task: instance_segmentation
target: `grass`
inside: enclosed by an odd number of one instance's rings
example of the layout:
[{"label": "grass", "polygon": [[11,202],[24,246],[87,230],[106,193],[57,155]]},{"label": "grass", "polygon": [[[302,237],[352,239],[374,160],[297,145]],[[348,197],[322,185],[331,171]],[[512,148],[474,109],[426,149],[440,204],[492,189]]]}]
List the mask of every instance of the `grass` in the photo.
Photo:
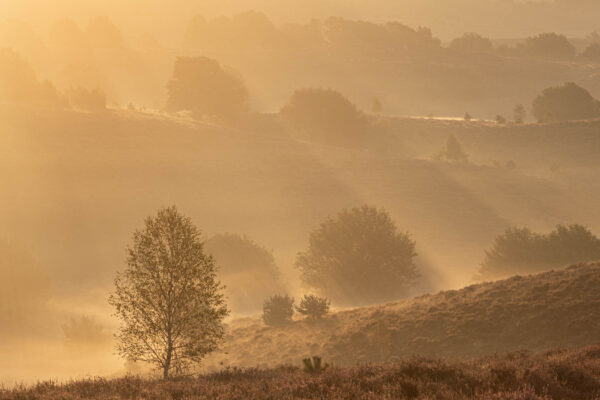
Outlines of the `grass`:
[{"label": "grass", "polygon": [[0,390],[0,400],[19,399],[57,400],[84,399],[142,399],[173,400],[196,399],[410,399],[463,400],[477,399],[530,400],[554,399],[569,400],[600,400],[600,344],[573,350],[555,350],[538,354],[520,352],[466,361],[447,361],[439,359],[413,358],[398,363],[361,365],[347,368],[331,367],[321,373],[306,373],[298,367],[286,366],[270,369],[226,369],[215,373],[193,377],[163,380],[128,377],[109,380],[98,378],[63,383],[43,382],[27,387],[23,386]]}]

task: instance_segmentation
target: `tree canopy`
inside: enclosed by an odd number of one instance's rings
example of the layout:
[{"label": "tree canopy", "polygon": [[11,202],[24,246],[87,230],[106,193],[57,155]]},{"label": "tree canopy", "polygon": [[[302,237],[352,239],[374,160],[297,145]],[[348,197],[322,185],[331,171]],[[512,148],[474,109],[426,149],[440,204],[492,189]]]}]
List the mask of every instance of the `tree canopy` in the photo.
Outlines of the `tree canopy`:
[{"label": "tree canopy", "polygon": [[496,279],[518,274],[535,273],[576,263],[596,260],[600,259],[600,240],[585,227],[580,225],[558,225],[553,231],[547,234],[536,233],[527,228],[510,227],[504,233],[496,238],[491,248],[486,251],[486,255],[479,271],[480,277],[484,279]]},{"label": "tree canopy", "polygon": [[182,216],[174,206],[158,210],[156,216],[146,218],[144,229],[134,233],[132,246],[128,250],[127,269],[116,276],[114,290],[109,299],[109,303],[114,306],[121,325],[117,338],[119,354],[131,361],[147,362],[161,369],[165,378],[169,377],[170,372],[182,373],[201,361],[204,356],[215,349],[224,332],[222,320],[228,313],[216,276],[214,260],[204,253],[200,232],[188,217]]},{"label": "tree canopy", "polygon": [[533,102],[533,106],[532,113],[539,122],[551,122],[580,119],[592,118],[600,116],[600,103],[585,89],[572,82],[568,82],[560,86],[546,88]]},{"label": "tree canopy", "polygon": [[180,57],[176,59],[172,79],[167,83],[168,93],[167,110],[172,111],[191,111],[195,117],[211,116],[227,119],[233,119],[248,111],[248,92],[241,78],[223,69],[217,61],[206,57]]},{"label": "tree canopy", "polygon": [[396,299],[406,294],[407,289],[414,283],[419,276],[414,261],[415,253],[415,243],[407,233],[400,233],[387,211],[365,206],[343,210],[334,218],[328,218],[317,229],[310,233],[308,248],[297,255],[296,266],[300,271],[303,283],[340,304],[372,304]]}]

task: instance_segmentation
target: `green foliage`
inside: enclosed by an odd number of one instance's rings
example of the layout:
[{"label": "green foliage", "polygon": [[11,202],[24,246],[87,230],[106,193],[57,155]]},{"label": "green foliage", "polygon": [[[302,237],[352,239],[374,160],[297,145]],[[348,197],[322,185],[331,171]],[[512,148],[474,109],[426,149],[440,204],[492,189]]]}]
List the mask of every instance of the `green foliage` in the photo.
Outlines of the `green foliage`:
[{"label": "green foliage", "polygon": [[304,358],[303,360],[304,372],[311,373],[320,373],[325,371],[329,366],[327,363],[323,364],[321,357],[314,356],[311,358]]},{"label": "green foliage", "polygon": [[188,370],[191,365],[199,363],[206,354],[216,349],[218,342],[224,335],[222,320],[229,313],[220,292],[221,287],[216,278],[214,261],[204,253],[200,232],[188,218],[179,213],[175,206],[158,210],[157,216],[146,218],[144,230],[134,232],[133,245],[128,249],[127,269],[116,276],[115,289],[108,302],[115,307],[116,315],[122,322],[117,338],[119,354],[129,360],[147,362],[163,370],[163,375],[166,379],[173,368],[177,374]]},{"label": "green foliage", "polygon": [[482,278],[487,279],[494,279],[519,274],[534,273],[571,264],[600,259],[600,240],[586,228],[580,225],[572,225],[566,226],[558,225],[555,230],[547,234],[536,233],[527,228],[508,228],[504,234],[497,237],[491,249],[489,249],[479,271]]},{"label": "green foliage", "polygon": [[594,99],[588,91],[572,82],[568,82],[561,86],[546,88],[533,102],[533,106],[532,113],[539,122],[550,122],[592,118],[600,116],[600,105],[598,101]]},{"label": "green foliage", "polygon": [[291,322],[294,312],[294,299],[286,295],[274,295],[265,300],[263,307],[263,313],[262,317],[265,324],[271,326],[280,326]]},{"label": "green foliage", "polygon": [[327,298],[314,295],[304,295],[300,302],[300,305],[296,307],[296,311],[301,314],[306,316],[311,319],[320,319],[329,312],[330,302]]},{"label": "green foliage", "polygon": [[168,93],[167,110],[172,111],[191,111],[195,117],[212,116],[228,119],[234,119],[248,111],[248,91],[240,78],[222,68],[217,61],[204,57],[178,57],[175,62],[173,76],[167,85]]},{"label": "green foliage", "polygon": [[415,256],[415,243],[408,234],[397,232],[397,228],[387,211],[365,206],[340,211],[335,219],[329,218],[310,234],[308,248],[297,255],[296,266],[301,272],[301,277],[304,284],[330,296],[334,301],[344,304],[376,303],[396,299],[405,294],[407,289],[414,283],[419,276],[413,260]]},{"label": "green foliage", "polygon": [[311,139],[336,144],[359,144],[365,139],[367,122],[366,117],[348,99],[338,92],[330,89],[316,89],[311,88],[298,90],[293,94],[289,102],[280,112],[282,118],[286,121],[296,130],[308,135]]},{"label": "green foliage", "polygon": [[228,233],[215,235],[204,243],[205,251],[213,256],[218,267],[218,276],[225,285],[225,292],[232,310],[240,313],[254,312],[260,310],[264,296],[276,293],[284,288],[279,279],[281,274],[271,251],[242,235]]}]

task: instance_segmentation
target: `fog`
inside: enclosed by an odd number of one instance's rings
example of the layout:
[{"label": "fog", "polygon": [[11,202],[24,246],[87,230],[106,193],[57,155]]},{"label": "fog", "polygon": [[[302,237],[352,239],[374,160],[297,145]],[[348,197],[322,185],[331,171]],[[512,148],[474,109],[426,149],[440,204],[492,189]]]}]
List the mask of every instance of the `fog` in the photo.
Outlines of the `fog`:
[{"label": "fog", "polygon": [[[0,1],[0,344],[0,384],[98,375],[113,376],[138,370],[115,355],[113,334],[118,324],[107,301],[116,272],[123,269],[133,233],[160,207],[175,205],[201,229],[218,265],[221,252],[221,279],[235,308],[228,320],[261,313],[260,305],[267,296],[284,291],[298,298],[307,291],[294,264],[298,253],[307,247],[310,232],[343,209],[367,204],[387,210],[399,229],[415,240],[420,279],[403,297],[408,297],[471,285],[494,239],[512,225],[547,233],[558,224],[581,224],[600,234],[597,115],[545,122],[534,115],[532,102],[545,88],[574,82],[600,99],[600,59],[585,50],[599,41],[597,17],[600,7],[596,1],[356,0],[300,1],[74,1]],[[218,73],[185,94],[215,111],[212,116],[169,99],[189,71],[174,69],[178,57],[208,57],[201,67]],[[295,91],[307,88],[332,89],[341,105],[324,100],[314,112],[291,100]],[[541,54],[532,36],[548,32],[562,34],[571,45],[562,56],[560,43]],[[475,31],[491,43],[485,50],[464,51],[452,40]],[[268,273],[235,269],[251,256],[268,264]],[[454,136],[469,159],[462,161],[449,157],[449,135]],[[216,239],[239,234],[239,252],[215,245]],[[518,103],[528,110],[523,122],[514,116]],[[218,87],[203,99],[202,87]],[[239,102],[234,111],[222,109]]]}]

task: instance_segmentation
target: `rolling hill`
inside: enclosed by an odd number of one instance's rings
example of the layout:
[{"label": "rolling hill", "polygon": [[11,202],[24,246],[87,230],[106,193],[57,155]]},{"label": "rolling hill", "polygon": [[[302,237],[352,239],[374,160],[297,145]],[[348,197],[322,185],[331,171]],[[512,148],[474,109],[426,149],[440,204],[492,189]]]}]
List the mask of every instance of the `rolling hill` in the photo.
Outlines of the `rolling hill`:
[{"label": "rolling hill", "polygon": [[210,356],[205,365],[210,369],[225,365],[251,367],[256,366],[271,366],[283,363],[293,364],[303,357],[317,355],[338,365],[352,365],[358,362],[396,362],[416,355],[460,359],[521,350],[543,351],[556,347],[573,347],[589,345],[597,342],[600,335],[600,263],[590,263],[530,276],[517,276],[504,280],[470,286],[460,290],[445,291],[398,302],[337,312],[318,322],[298,320],[282,328],[266,327],[258,317],[243,319],[231,322],[226,340],[220,351]]}]

